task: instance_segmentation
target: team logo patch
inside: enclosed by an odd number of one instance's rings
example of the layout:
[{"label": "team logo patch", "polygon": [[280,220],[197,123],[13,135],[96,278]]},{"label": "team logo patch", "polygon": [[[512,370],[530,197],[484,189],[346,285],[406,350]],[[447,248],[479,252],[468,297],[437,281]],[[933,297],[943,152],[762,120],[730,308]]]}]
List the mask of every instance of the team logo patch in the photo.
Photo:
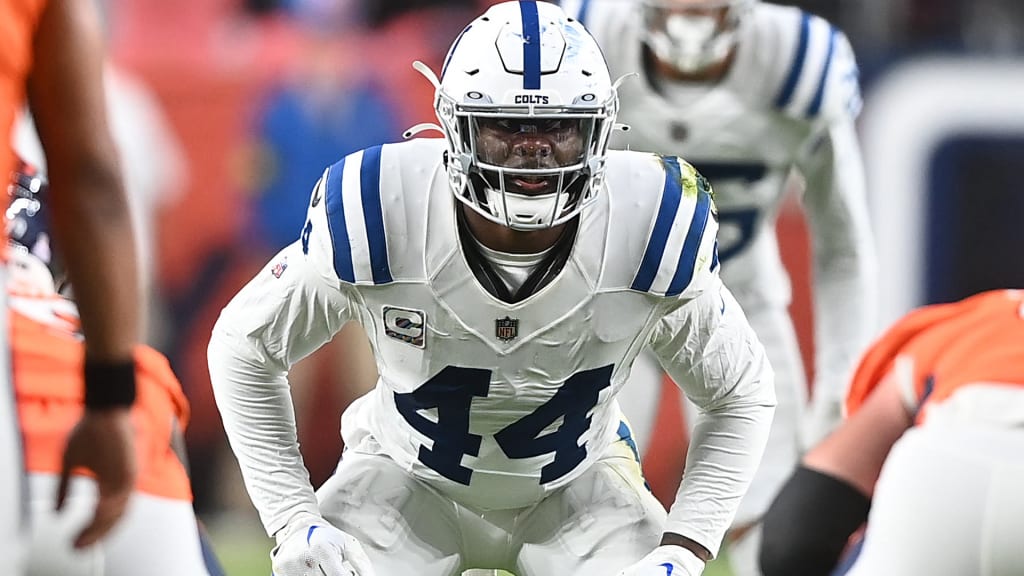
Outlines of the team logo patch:
[{"label": "team logo patch", "polygon": [[500,341],[508,342],[518,337],[518,326],[519,320],[507,316],[504,318],[495,320],[496,336]]},{"label": "team logo patch", "polygon": [[394,307],[384,306],[383,314],[385,334],[390,337],[409,344],[419,348],[425,348],[425,313],[421,311]]},{"label": "team logo patch", "polygon": [[281,277],[288,266],[287,261],[287,257],[285,257],[275,264],[271,270],[271,272],[275,278],[281,278]]}]

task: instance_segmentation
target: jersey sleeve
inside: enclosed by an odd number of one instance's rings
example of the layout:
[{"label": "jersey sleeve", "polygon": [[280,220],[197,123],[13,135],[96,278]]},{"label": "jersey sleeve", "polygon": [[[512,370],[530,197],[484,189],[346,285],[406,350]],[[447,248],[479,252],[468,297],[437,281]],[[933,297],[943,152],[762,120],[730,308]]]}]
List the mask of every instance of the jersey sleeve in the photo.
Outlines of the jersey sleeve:
[{"label": "jersey sleeve", "polygon": [[207,354],[212,385],[231,447],[239,462],[245,484],[270,536],[287,526],[290,519],[301,513],[319,514],[317,503],[299,452],[287,373],[292,365],[330,340],[346,321],[356,318],[358,297],[353,286],[339,279],[335,267],[336,243],[327,224],[330,170],[312,192],[309,215],[300,239],[276,255],[227,305],[214,327]]},{"label": "jersey sleeve", "polygon": [[787,59],[788,65],[783,69],[774,103],[776,107],[792,117],[829,123],[845,118],[855,118],[860,112],[862,105],[859,83],[859,71],[852,48],[844,33],[824,19],[802,11],[794,10],[784,23],[783,59]]},{"label": "jersey sleeve", "polygon": [[651,347],[665,370],[702,412],[692,435],[684,475],[665,530],[690,537],[715,555],[759,464],[766,444],[775,406],[774,376],[764,351],[737,302],[721,282],[716,279],[699,296],[688,302],[675,301],[666,307],[665,315],[653,334]]},{"label": "jersey sleeve", "polygon": [[650,227],[643,255],[630,287],[633,290],[661,297],[685,301],[696,298],[709,287],[717,286],[719,270],[717,246],[718,214],[710,184],[693,166],[674,156],[661,156],[664,173],[664,182],[659,206]]}]

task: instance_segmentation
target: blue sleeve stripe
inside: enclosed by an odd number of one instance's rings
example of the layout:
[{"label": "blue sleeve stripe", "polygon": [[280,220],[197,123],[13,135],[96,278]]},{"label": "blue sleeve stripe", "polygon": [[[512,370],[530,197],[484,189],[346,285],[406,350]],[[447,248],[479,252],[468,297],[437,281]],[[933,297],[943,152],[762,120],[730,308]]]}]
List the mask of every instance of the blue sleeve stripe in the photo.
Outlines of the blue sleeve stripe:
[{"label": "blue sleeve stripe", "polygon": [[667,243],[681,200],[682,190],[680,166],[676,157],[664,156],[662,160],[665,168],[665,179],[660,208],[638,272],[631,286],[633,290],[648,292],[656,278]]},{"label": "blue sleeve stripe", "polygon": [[807,54],[810,29],[811,18],[809,14],[805,12],[802,15],[799,41],[795,56],[784,85],[775,102],[776,108],[783,108],[789,105],[792,99],[801,74],[803,69]]},{"label": "blue sleeve stripe", "polygon": [[520,0],[523,36],[523,89],[540,89],[541,77],[541,64],[540,43],[541,39],[538,10],[535,0]]},{"label": "blue sleeve stripe", "polygon": [[360,182],[362,206],[370,258],[372,277],[374,284],[388,283],[393,280],[390,272],[386,237],[382,212],[380,179],[382,146],[378,145],[364,150],[360,170]]},{"label": "blue sleeve stripe", "polygon": [[813,99],[807,111],[807,115],[810,117],[816,116],[820,110],[834,52],[837,35],[837,30],[830,26],[830,35],[828,48],[824,67]]},{"label": "blue sleeve stripe", "polygon": [[710,211],[711,197],[706,191],[698,191],[697,202],[683,246],[675,273],[666,292],[666,296],[675,296],[683,292],[692,280],[700,247]]},{"label": "blue sleeve stripe", "polygon": [[582,0],[576,19],[579,23],[586,27],[586,20],[590,6],[590,0]]},{"label": "blue sleeve stripe", "polygon": [[347,282],[355,282],[351,247],[345,217],[342,189],[342,179],[345,163],[345,158],[328,168],[326,191],[326,202],[328,226],[334,252],[334,269],[340,279]]}]

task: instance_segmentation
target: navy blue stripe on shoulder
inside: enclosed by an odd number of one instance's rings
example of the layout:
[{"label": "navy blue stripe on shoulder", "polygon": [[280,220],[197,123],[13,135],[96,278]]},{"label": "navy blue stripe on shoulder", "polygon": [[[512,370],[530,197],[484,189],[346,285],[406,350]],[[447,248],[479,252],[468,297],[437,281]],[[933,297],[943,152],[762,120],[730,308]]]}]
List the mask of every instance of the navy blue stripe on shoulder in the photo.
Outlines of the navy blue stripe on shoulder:
[{"label": "navy blue stripe on shoulder", "polygon": [[384,226],[381,198],[381,158],[382,146],[378,145],[364,150],[360,170],[361,201],[369,251],[372,279],[374,284],[388,283],[393,281],[389,264],[386,234]]},{"label": "navy blue stripe on shoulder", "polygon": [[807,116],[812,117],[817,115],[820,111],[832,61],[838,34],[838,30],[830,25],[830,34],[825,63],[818,84],[814,97],[807,111]]},{"label": "navy blue stripe on shoulder", "polygon": [[639,269],[632,284],[631,289],[644,292],[648,292],[655,281],[673,224],[681,202],[682,193],[681,170],[677,158],[673,156],[662,156],[662,160],[664,165],[665,177],[660,207]]},{"label": "navy blue stripe on shoulder", "polygon": [[328,168],[326,179],[326,198],[327,220],[334,253],[334,268],[339,279],[348,282],[355,282],[351,246],[348,234],[343,200],[342,179],[345,163],[345,158]]},{"label": "navy blue stripe on shoulder", "polygon": [[811,16],[804,11],[801,16],[800,27],[800,34],[797,48],[794,54],[794,58],[785,82],[775,101],[776,108],[784,108],[789,105],[792,99],[803,69],[807,55],[811,21]]},{"label": "navy blue stripe on shoulder", "polygon": [[707,224],[711,203],[711,194],[706,190],[698,187],[697,196],[697,201],[683,245],[675,273],[666,292],[666,296],[675,296],[683,292],[692,280],[694,273],[699,250]]}]

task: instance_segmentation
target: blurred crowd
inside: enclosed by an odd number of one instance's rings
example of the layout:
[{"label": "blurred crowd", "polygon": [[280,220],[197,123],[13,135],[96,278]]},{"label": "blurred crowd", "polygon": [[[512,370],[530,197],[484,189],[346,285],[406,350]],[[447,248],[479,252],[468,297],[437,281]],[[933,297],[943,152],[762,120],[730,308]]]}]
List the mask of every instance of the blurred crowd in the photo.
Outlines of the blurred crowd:
[{"label": "blurred crowd", "polygon": [[[410,67],[417,59],[438,70],[450,40],[488,1],[462,0],[103,0],[110,40],[111,113],[149,265],[143,272],[151,289],[149,340],[168,355],[194,407],[188,438],[197,511],[210,516],[237,504],[247,506],[210,392],[206,353],[210,330],[220,310],[245,281],[277,251],[298,237],[311,188],[325,167],[347,153],[381,142],[398,140],[406,127],[433,120],[432,86]],[[860,60],[865,90],[894,63],[923,52],[946,51],[1019,56],[1024,50],[1024,4],[1017,0],[805,0],[793,3],[830,19],[848,33]],[[375,367],[349,364],[351,347],[365,345],[357,332],[343,331],[336,342],[300,364],[292,374],[298,400],[300,442],[315,486],[329,475],[341,450],[337,416],[353,397],[373,384]]]}]

